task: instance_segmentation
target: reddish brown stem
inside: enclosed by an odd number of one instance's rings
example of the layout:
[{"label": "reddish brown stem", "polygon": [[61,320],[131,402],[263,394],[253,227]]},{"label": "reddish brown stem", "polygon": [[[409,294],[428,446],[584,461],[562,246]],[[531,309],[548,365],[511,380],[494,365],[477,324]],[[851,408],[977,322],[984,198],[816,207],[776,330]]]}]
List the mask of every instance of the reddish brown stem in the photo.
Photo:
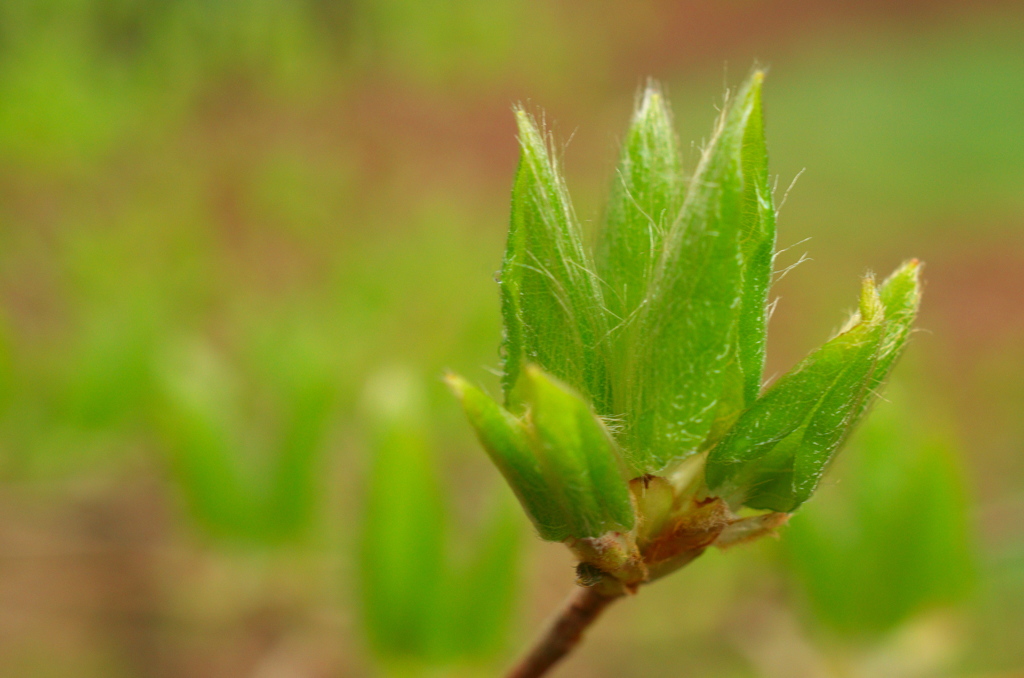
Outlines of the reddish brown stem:
[{"label": "reddish brown stem", "polygon": [[566,606],[558,615],[526,656],[507,674],[507,678],[538,678],[546,674],[553,666],[567,655],[580,641],[584,632],[598,617],[609,604],[621,596],[615,595],[610,596],[600,593],[594,588],[581,588],[571,596]]}]

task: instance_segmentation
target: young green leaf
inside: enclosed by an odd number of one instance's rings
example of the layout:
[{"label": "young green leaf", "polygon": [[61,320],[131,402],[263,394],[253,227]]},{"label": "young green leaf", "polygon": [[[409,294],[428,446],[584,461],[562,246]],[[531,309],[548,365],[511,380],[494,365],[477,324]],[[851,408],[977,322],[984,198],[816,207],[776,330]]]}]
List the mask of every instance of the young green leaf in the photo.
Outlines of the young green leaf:
[{"label": "young green leaf", "polygon": [[523,405],[515,390],[527,362],[536,363],[590,397],[599,411],[607,412],[608,391],[602,342],[606,333],[602,297],[590,259],[585,250],[568,195],[558,168],[535,122],[522,110],[516,110],[521,156],[512,196],[511,220],[505,257],[501,272],[502,311],[505,329],[503,382],[507,407],[519,414]]},{"label": "young green leaf", "polygon": [[744,406],[752,403],[759,395],[764,367],[767,330],[767,305],[776,238],[775,211],[769,179],[760,92],[757,86],[749,92],[751,106],[743,142],[741,164],[743,176],[743,221],[741,242],[744,270],[743,289],[737,338],[739,368],[743,376]]},{"label": "young green leaf", "polygon": [[[454,517],[443,497],[425,416],[420,383],[404,371],[394,370],[378,374],[368,389],[371,419],[374,423],[373,458],[363,526],[361,568],[364,621],[375,650],[384,659],[395,661],[415,675],[432,666],[450,668],[452,664],[485,659],[501,646],[514,603],[519,559],[521,522],[515,515],[510,494],[499,490],[492,517],[487,518],[477,536],[453,549],[449,538]],[[474,389],[450,377],[455,392],[467,391],[463,400],[475,401]]]},{"label": "young green leaf", "polygon": [[[880,386],[901,354],[909,336],[919,307],[921,294],[920,281],[920,261],[913,259],[905,263],[890,275],[883,283],[879,292],[884,310],[886,322],[886,330],[881,350],[869,388],[873,390]],[[864,409],[870,404],[869,400],[864,403]]]},{"label": "young green leaf", "polygon": [[449,386],[460,400],[467,416],[485,450],[511,487],[542,538],[551,541],[560,541],[569,536],[569,527],[561,504],[551,490],[532,448],[523,422],[506,411],[482,391],[456,375],[450,373],[446,378]]},{"label": "young green leaf", "polygon": [[[708,487],[731,498],[738,493],[750,507],[790,512],[807,498],[798,496],[797,483],[805,487],[807,478],[797,477],[797,458],[811,456],[822,467],[834,449],[820,447],[819,436],[834,437],[843,433],[842,422],[853,420],[852,413],[858,410],[872,373],[884,330],[881,303],[873,280],[867,278],[862,288],[860,312],[851,319],[851,328],[829,341],[781,379],[741,417],[727,436],[709,455],[706,471]],[[812,424],[817,416],[839,421],[839,430],[823,431]]]},{"label": "young green leaf", "polygon": [[708,447],[721,439],[742,412],[756,400],[760,391],[765,359],[768,315],[767,302],[772,273],[775,242],[775,210],[769,180],[761,101],[758,91],[753,91],[750,112],[741,152],[741,168],[743,184],[743,203],[740,247],[743,263],[743,285],[737,330],[733,338],[714,424],[703,446]]},{"label": "young green leaf", "polygon": [[638,321],[642,330],[630,381],[632,388],[628,410],[635,415],[626,433],[626,449],[636,470],[654,472],[697,451],[714,423],[743,298],[743,251],[745,198],[742,155],[752,124],[760,126],[759,105],[762,74],[757,72],[746,83],[726,113],[691,182],[681,214],[665,236],[664,250]]},{"label": "young green leaf", "polygon": [[628,485],[623,476],[623,466],[614,441],[608,431],[581,397],[534,365],[529,365],[524,374],[524,394],[529,405],[528,416],[531,443],[552,494],[557,497],[569,522],[569,536],[580,538],[599,536],[609,531],[624,531],[633,527],[634,513]]},{"label": "young green leaf", "polygon": [[322,469],[320,460],[335,398],[335,388],[322,373],[318,375],[309,374],[303,385],[291,396],[289,421],[277,446],[277,457],[274,464],[266,517],[269,529],[282,538],[300,534],[304,527],[312,521],[318,497],[317,486]]},{"label": "young green leaf", "polygon": [[320,463],[337,387],[315,352],[293,345],[278,346],[269,376],[269,390],[282,416],[282,431],[267,442],[242,433],[252,426],[244,415],[235,375],[222,358],[201,344],[180,350],[159,373],[158,391],[162,400],[159,410],[164,436],[177,478],[198,521],[217,536],[267,545],[298,539],[312,522],[319,497]]},{"label": "young green leaf", "polygon": [[646,88],[638,104],[625,140],[610,197],[598,264],[600,273],[606,285],[606,302],[618,325],[612,334],[627,339],[616,344],[627,344],[638,326],[629,321],[646,297],[648,285],[660,257],[663,238],[678,215],[685,193],[685,184],[678,140],[673,129],[671,114],[663,94],[652,82]]},{"label": "young green leaf", "polygon": [[849,328],[817,350],[781,379],[740,417],[733,429],[709,454],[705,476],[710,489],[750,507],[790,513],[812,495],[830,460],[866,409],[875,388],[881,383],[901,350],[915,315],[919,296],[916,260],[898,270],[879,291],[870,277],[864,281],[859,312],[850,320]]},{"label": "young green leaf", "polygon": [[[878,292],[878,301],[883,318],[879,341],[869,376],[863,386],[849,383],[844,390],[838,383],[831,394],[822,400],[820,409],[811,420],[802,445],[816,453],[797,454],[794,464],[794,487],[799,505],[812,495],[834,454],[845,441],[877,395],[877,391],[901,353],[908,337],[917,312],[920,298],[919,262],[913,260],[900,267],[884,282]],[[862,309],[862,317],[868,317]],[[858,403],[848,410],[852,403]]]}]

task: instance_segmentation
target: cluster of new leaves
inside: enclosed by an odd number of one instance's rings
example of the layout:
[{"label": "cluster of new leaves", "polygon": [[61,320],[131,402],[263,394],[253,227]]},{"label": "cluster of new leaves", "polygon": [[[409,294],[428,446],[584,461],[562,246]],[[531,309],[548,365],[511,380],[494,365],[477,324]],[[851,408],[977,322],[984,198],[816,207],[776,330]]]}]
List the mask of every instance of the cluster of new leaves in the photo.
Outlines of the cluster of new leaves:
[{"label": "cluster of new leaves", "polygon": [[627,484],[632,477],[669,474],[682,460],[707,452],[705,479],[708,495],[725,498],[731,505],[790,513],[810,496],[826,466],[866,407],[904,345],[919,301],[918,263],[908,262],[881,285],[865,279],[859,309],[845,329],[762,393],[768,298],[775,242],[775,213],[769,179],[761,109],[762,73],[756,72],[730,101],[691,178],[684,178],[680,150],[664,95],[652,85],[642,95],[625,141],[596,255],[588,252],[550,144],[528,113],[516,111],[522,157],[513,189],[511,223],[500,282],[504,325],[504,408],[457,376],[449,378],[482,442],[545,539],[583,538],[632,529],[638,521]]}]

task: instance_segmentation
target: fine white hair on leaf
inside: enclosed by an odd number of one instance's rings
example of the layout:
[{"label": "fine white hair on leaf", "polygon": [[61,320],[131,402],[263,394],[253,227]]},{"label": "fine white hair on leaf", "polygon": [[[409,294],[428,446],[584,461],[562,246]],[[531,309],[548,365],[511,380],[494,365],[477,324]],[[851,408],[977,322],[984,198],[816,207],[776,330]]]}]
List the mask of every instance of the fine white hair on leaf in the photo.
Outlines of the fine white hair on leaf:
[{"label": "fine white hair on leaf", "polygon": [[813,261],[813,259],[809,257],[807,252],[804,252],[796,262],[788,266],[780,271],[776,271],[774,274],[773,284],[777,283],[783,279],[787,274],[801,264],[809,261]]},{"label": "fine white hair on leaf", "polygon": [[805,172],[806,168],[802,168],[794,177],[776,208],[776,216],[780,213],[797,181],[804,172]]},{"label": "fine white hair on leaf", "polygon": [[798,246],[811,240],[811,236],[810,236],[794,243],[784,248],[778,250],[772,255],[773,264],[778,256]]}]

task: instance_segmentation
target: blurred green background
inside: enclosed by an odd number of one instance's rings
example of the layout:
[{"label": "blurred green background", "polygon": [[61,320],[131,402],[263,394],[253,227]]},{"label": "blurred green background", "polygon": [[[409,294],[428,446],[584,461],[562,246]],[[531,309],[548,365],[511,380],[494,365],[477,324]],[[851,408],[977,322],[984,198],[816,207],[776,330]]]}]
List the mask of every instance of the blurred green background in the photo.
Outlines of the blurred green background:
[{"label": "blurred green background", "polygon": [[688,569],[612,609],[557,675],[738,677],[1017,676],[1024,670],[1024,10],[1014,2],[537,1],[532,0],[6,0],[0,4],[0,676],[195,677],[497,675],[572,587],[569,552],[533,539],[438,378],[449,367],[496,390],[500,322],[496,286],[516,154],[512,103],[543,109],[560,143],[578,214],[596,223],[634,97],[648,75],[665,83],[692,168],[727,87],[736,85],[755,62],[770,67],[765,96],[768,143],[781,200],[779,271],[809,257],[775,285],[768,373],[784,371],[840,324],[866,269],[885,273],[910,255],[925,260],[926,289],[919,331],[871,422],[853,441],[818,497],[773,541],[704,556]]}]

